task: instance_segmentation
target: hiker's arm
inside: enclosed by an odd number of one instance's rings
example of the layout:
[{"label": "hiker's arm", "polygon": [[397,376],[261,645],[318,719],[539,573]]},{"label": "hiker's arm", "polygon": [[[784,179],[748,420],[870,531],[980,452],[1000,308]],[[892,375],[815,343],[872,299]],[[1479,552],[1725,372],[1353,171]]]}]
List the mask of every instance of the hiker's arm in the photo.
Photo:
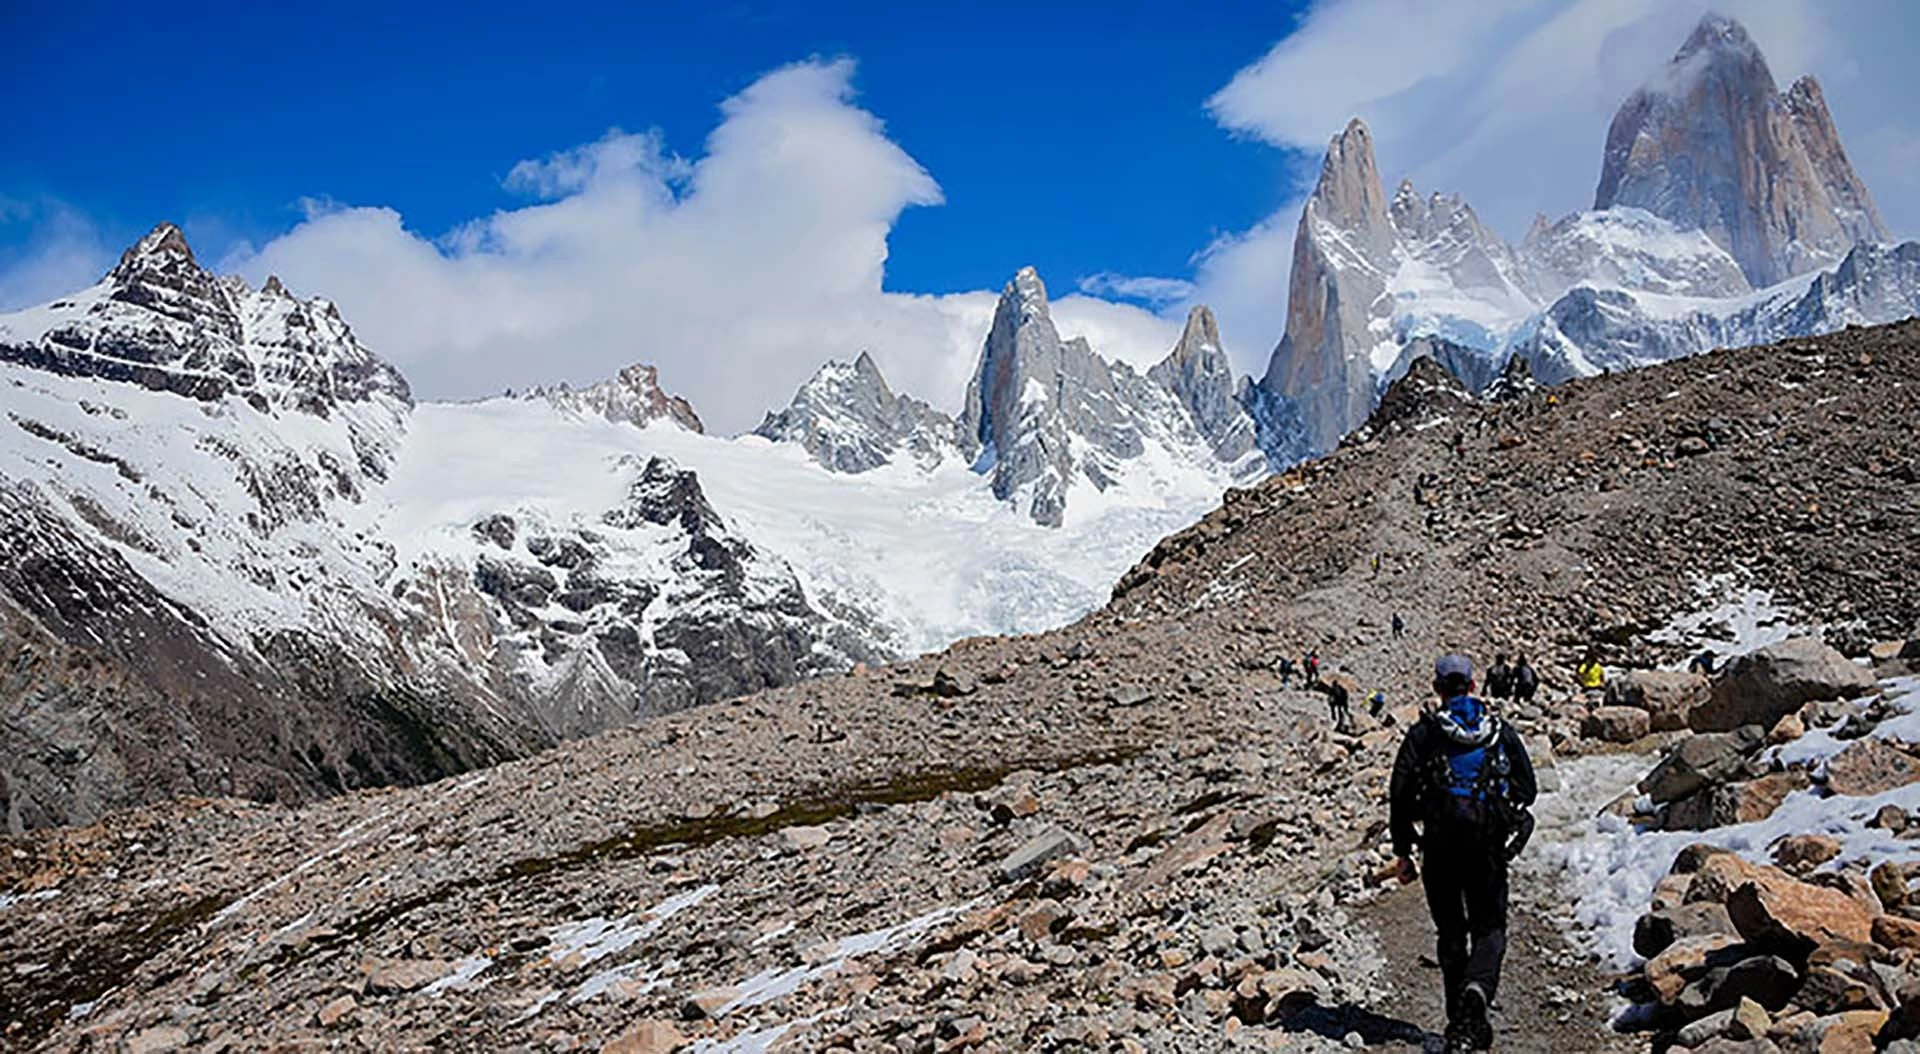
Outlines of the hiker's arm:
[{"label": "hiker's arm", "polygon": [[1524,808],[1532,806],[1537,797],[1537,781],[1534,768],[1524,743],[1519,735],[1511,726],[1503,726],[1503,733],[1508,739],[1508,751],[1511,761],[1511,771],[1509,775],[1510,798],[1515,804]]},{"label": "hiker's arm", "polygon": [[1390,832],[1395,856],[1404,858],[1409,857],[1419,840],[1414,826],[1418,810],[1419,779],[1417,751],[1414,745],[1417,732],[1410,730],[1401,743],[1394,762],[1389,786]]}]

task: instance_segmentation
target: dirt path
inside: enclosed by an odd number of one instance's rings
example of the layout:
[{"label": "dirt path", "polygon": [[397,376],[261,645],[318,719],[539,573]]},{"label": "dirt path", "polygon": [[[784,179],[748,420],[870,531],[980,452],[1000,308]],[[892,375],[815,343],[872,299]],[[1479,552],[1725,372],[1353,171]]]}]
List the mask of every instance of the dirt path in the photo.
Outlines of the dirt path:
[{"label": "dirt path", "polygon": [[[1535,809],[1540,825],[1533,844],[1514,869],[1507,958],[1494,1019],[1497,1036],[1494,1050],[1507,1054],[1556,1054],[1641,1051],[1644,1041],[1609,1029],[1608,977],[1604,969],[1569,943],[1566,930],[1572,891],[1554,862],[1550,844],[1579,836],[1584,822],[1635,766],[1630,758],[1609,761],[1560,763],[1567,790],[1546,794]],[[1371,930],[1386,963],[1380,985],[1388,993],[1377,1006],[1319,1009],[1292,1022],[1295,1029],[1337,1041],[1356,1031],[1371,1050],[1394,1052],[1440,1051],[1444,1026],[1439,969],[1434,959],[1434,931],[1418,884],[1388,893],[1355,913],[1355,923]]]}]

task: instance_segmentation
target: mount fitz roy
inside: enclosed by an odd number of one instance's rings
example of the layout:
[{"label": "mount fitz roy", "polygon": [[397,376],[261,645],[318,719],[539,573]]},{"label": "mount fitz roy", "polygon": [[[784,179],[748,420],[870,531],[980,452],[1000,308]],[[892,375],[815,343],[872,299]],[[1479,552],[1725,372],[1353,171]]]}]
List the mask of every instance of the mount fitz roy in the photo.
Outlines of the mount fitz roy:
[{"label": "mount fitz roy", "polygon": [[1261,426],[1261,444],[1277,465],[1329,450],[1365,421],[1383,390],[1420,355],[1437,353],[1470,389],[1480,393],[1516,357],[1543,383],[1636,367],[1712,350],[1901,319],[1920,312],[1920,243],[1892,244],[1866,189],[1849,162],[1817,81],[1806,76],[1781,93],[1758,48],[1737,21],[1711,14],[1702,19],[1663,72],[1623,103],[1608,129],[1594,209],[1551,222],[1540,216],[1519,245],[1508,245],[1488,230],[1459,196],[1422,195],[1406,180],[1386,196],[1366,126],[1356,119],[1331,141],[1316,185],[1303,209],[1295,240],[1286,329],[1261,380],[1246,390],[1242,401]]},{"label": "mount fitz roy", "polygon": [[957,416],[890,387],[871,355],[825,365],[751,435],[719,438],[643,364],[597,384],[459,404],[415,403],[402,376],[360,344],[332,304],[206,272],[172,225],[155,227],[92,289],[0,318],[1,685],[0,812],[10,830],[89,820],[121,805],[192,793],[295,800],[361,786],[432,779],[642,718],[876,660],[935,650],[960,637],[1055,627],[1099,606],[1139,555],[1219,504],[1221,491],[1332,448],[1367,423],[1391,385],[1494,399],[1581,375],[1910,315],[1920,309],[1920,243],[1891,244],[1810,78],[1782,93],[1738,24],[1710,15],[1656,82],[1626,100],[1608,135],[1596,205],[1504,244],[1460,198],[1383,188],[1367,128],[1356,120],[1332,141],[1296,234],[1287,326],[1262,379],[1235,379],[1211,312],[1195,306],[1170,354],[1143,374],[1055,327],[1041,276],[1025,268],[1004,288]]}]

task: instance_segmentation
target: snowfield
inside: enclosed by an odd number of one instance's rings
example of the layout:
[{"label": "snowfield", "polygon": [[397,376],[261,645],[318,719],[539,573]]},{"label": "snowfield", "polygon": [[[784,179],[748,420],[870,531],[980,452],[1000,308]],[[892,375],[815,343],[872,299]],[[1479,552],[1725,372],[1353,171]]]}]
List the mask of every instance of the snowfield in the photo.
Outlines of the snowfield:
[{"label": "snowfield", "polygon": [[389,479],[371,493],[360,528],[397,541],[401,564],[478,546],[470,528],[483,516],[502,511],[557,526],[570,524],[602,530],[601,514],[618,504],[638,465],[657,455],[695,472],[714,509],[744,538],[792,566],[812,600],[851,606],[884,627],[892,651],[917,655],[970,635],[1030,632],[1063,624],[1105,603],[1112,584],[1159,539],[1192,523],[1219,503],[1229,471],[1201,468],[1154,445],[1122,467],[1117,486],[1075,486],[1061,528],[1038,526],[1015,503],[996,500],[972,468],[951,457],[925,469],[906,456],[862,474],[837,473],[821,467],[798,445],[756,437],[718,438],[657,423],[644,429],[560,410],[544,401],[502,398],[467,404],[421,404],[415,408]]}]

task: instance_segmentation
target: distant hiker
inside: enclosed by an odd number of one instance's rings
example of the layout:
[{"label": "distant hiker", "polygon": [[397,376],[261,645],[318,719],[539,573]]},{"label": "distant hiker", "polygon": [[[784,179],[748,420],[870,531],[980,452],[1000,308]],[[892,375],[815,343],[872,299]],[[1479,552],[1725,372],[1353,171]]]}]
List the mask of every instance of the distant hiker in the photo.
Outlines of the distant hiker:
[{"label": "distant hiker", "polygon": [[1294,661],[1288,657],[1282,657],[1279,661],[1278,669],[1282,682],[1281,686],[1282,690],[1287,690],[1294,675],[1296,668]]},{"label": "distant hiker", "polygon": [[1369,698],[1369,715],[1375,719],[1379,719],[1386,706],[1387,698],[1384,690],[1376,689]]},{"label": "distant hiker", "polygon": [[1372,577],[1376,579],[1379,577],[1382,567],[1382,558],[1380,553],[1377,552],[1373,554],[1371,561],[1371,569]]},{"label": "distant hiker", "polygon": [[1390,783],[1390,828],[1395,856],[1394,873],[1404,884],[1421,876],[1410,855],[1417,844],[1421,850],[1426,896],[1437,934],[1437,956],[1442,970],[1447,1054],[1490,1050],[1494,1034],[1487,1014],[1496,994],[1504,954],[1508,901],[1508,864],[1524,847],[1534,825],[1527,811],[1537,794],[1534,770],[1519,735],[1475,697],[1472,664],[1464,655],[1447,655],[1435,662],[1433,686],[1441,704],[1409,728],[1396,756]]},{"label": "distant hiker", "polygon": [[1304,684],[1309,688],[1313,687],[1319,683],[1319,662],[1317,650],[1311,649],[1305,654],[1302,664]]},{"label": "distant hiker", "polygon": [[1508,663],[1506,652],[1498,652],[1495,657],[1495,663],[1487,670],[1486,685],[1489,695],[1495,700],[1505,702],[1512,697],[1512,670]]},{"label": "distant hiker", "polygon": [[1692,659],[1688,667],[1689,671],[1711,678],[1715,672],[1717,657],[1713,650],[1709,649],[1701,652]]},{"label": "distant hiker", "polygon": [[1582,662],[1576,669],[1576,680],[1586,697],[1589,705],[1597,705],[1604,690],[1606,681],[1604,667],[1600,664],[1597,651],[1589,650]]},{"label": "distant hiker", "polygon": [[1391,629],[1393,638],[1398,639],[1403,638],[1406,624],[1400,613],[1396,612],[1392,614],[1391,623]]},{"label": "distant hiker", "polygon": [[1323,683],[1321,687],[1327,693],[1330,718],[1336,730],[1346,730],[1351,726],[1350,693],[1340,678],[1332,678]]},{"label": "distant hiker", "polygon": [[1513,670],[1513,696],[1518,705],[1531,705],[1539,686],[1539,676],[1523,653],[1517,657]]}]

